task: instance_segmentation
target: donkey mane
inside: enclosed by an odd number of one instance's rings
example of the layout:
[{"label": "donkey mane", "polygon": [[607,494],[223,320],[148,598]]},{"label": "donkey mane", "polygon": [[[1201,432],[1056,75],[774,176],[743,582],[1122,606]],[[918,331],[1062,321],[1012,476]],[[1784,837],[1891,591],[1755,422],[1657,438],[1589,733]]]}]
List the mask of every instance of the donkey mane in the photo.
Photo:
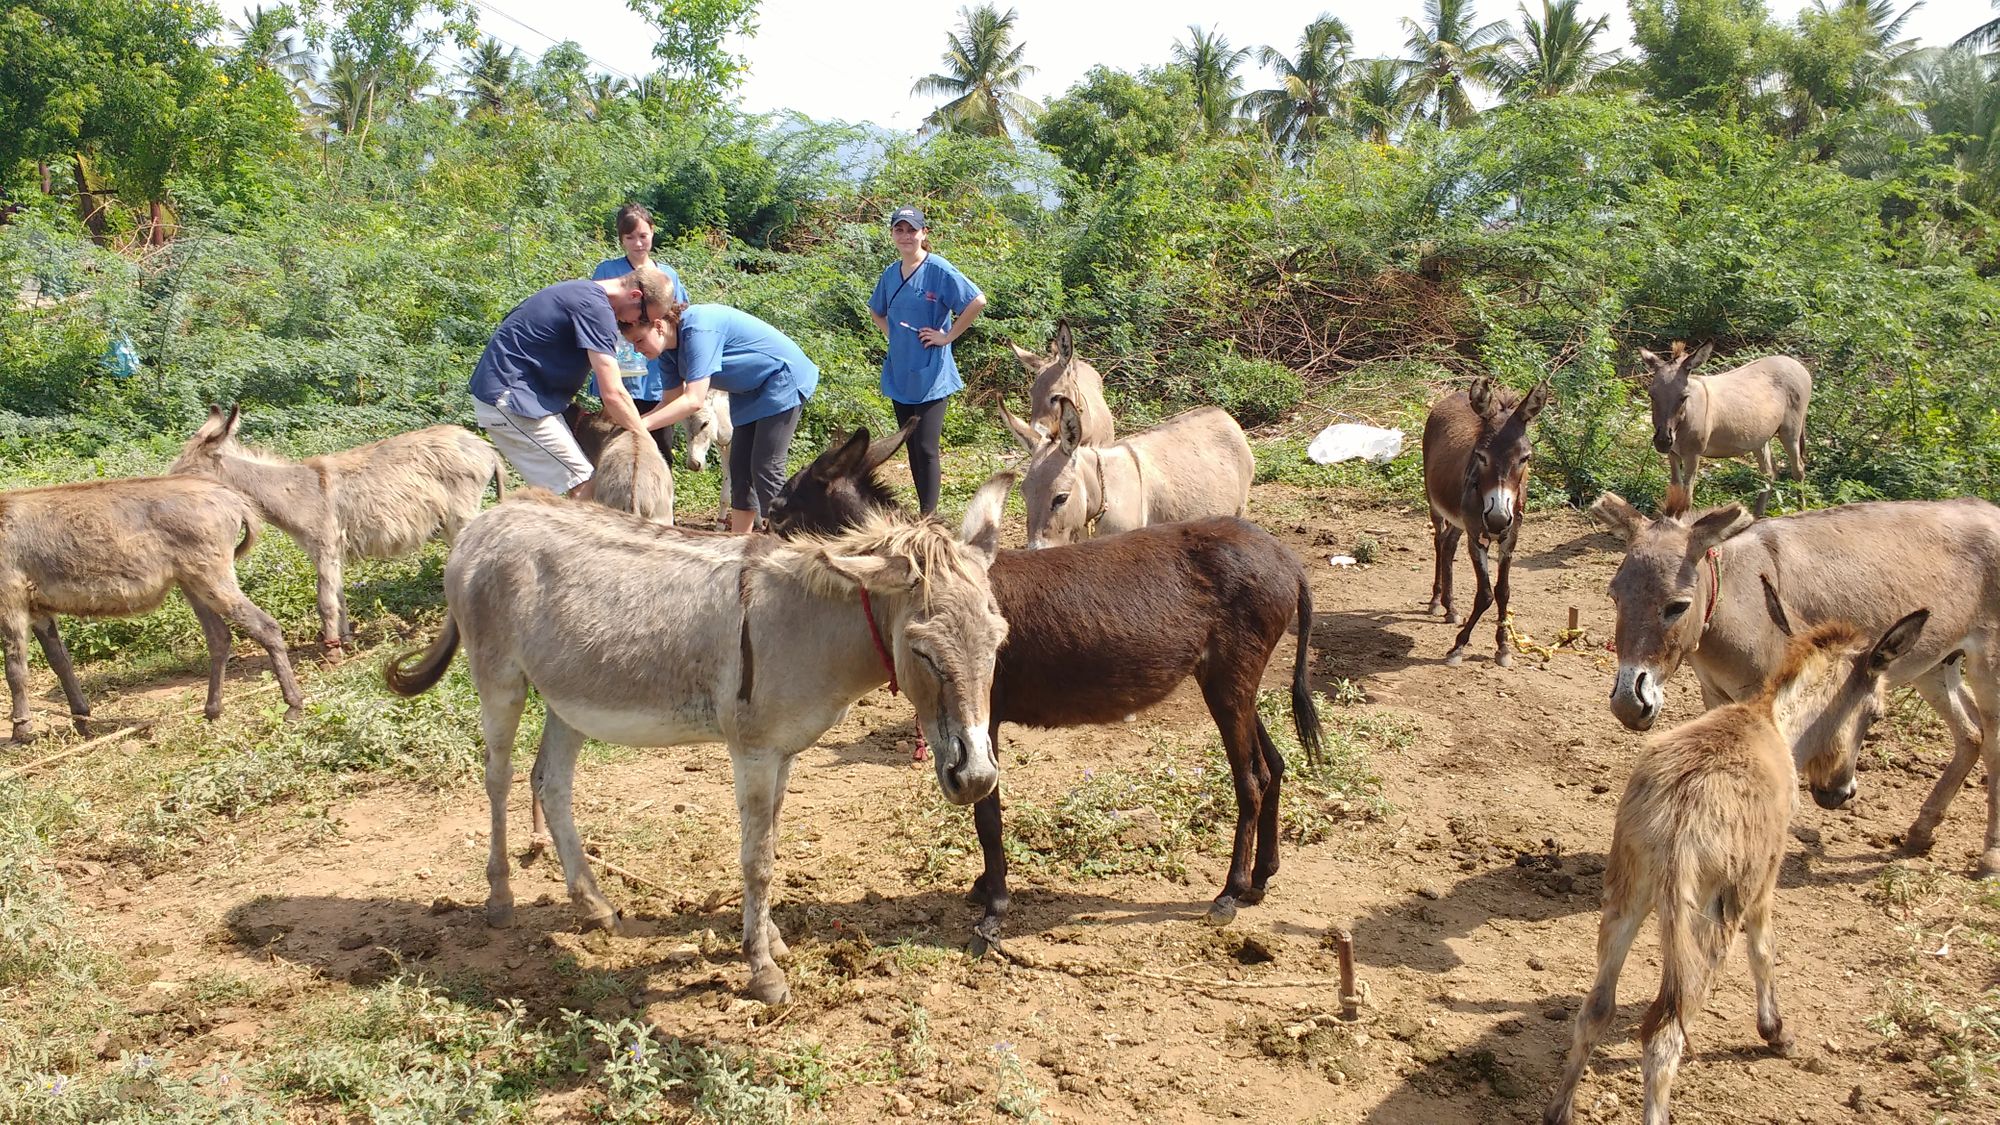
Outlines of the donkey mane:
[{"label": "donkey mane", "polygon": [[969,581],[980,577],[979,570],[966,564],[956,536],[944,523],[933,518],[913,520],[893,509],[871,512],[861,525],[834,535],[803,535],[783,543],[791,550],[774,551],[759,561],[761,566],[788,574],[817,596],[848,597],[855,589],[855,579],[829,563],[828,556],[864,555],[901,560],[910,566],[927,596],[930,576],[948,573]]},{"label": "donkey mane", "polygon": [[1765,681],[1759,699],[1776,699],[1784,686],[1794,682],[1810,663],[1824,658],[1825,654],[1858,645],[1863,639],[1862,632],[1843,620],[1823,624],[1800,636],[1793,638],[1787,646],[1782,661]]}]

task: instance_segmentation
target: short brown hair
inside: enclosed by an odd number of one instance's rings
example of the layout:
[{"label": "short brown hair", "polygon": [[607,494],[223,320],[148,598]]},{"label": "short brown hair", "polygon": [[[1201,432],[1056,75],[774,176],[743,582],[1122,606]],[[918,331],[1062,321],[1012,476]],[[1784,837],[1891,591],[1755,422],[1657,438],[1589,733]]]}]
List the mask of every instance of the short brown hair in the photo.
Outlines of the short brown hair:
[{"label": "short brown hair", "polygon": [[649,209],[641,203],[633,202],[624,205],[617,211],[615,221],[617,232],[620,237],[632,231],[642,222],[649,226],[654,225]]},{"label": "short brown hair", "polygon": [[664,272],[655,267],[649,265],[637,268],[619,278],[628,291],[637,291],[643,298],[646,306],[645,313],[647,319],[659,319],[670,309],[678,310],[683,305],[675,297],[673,285]]}]

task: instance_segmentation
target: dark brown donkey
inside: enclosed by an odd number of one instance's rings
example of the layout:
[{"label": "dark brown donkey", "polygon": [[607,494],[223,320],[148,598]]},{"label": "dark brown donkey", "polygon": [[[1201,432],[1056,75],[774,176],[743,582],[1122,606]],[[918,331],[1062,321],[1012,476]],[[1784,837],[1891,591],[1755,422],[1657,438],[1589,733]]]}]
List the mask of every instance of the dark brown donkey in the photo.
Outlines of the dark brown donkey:
[{"label": "dark brown donkey", "polygon": [[[1434,531],[1435,562],[1429,613],[1443,606],[1447,623],[1458,621],[1453,601],[1453,554],[1462,535],[1472,532],[1467,549],[1478,584],[1473,607],[1444,662],[1459,665],[1474,627],[1489,605],[1497,605],[1495,662],[1504,668],[1511,665],[1508,625],[1511,561],[1520,530],[1531,445],[1527,427],[1548,401],[1548,385],[1542,382],[1522,398],[1482,377],[1468,390],[1443,399],[1430,410],[1423,436],[1424,477]],[[1488,540],[1499,547],[1497,582],[1489,574]]]},{"label": "dark brown donkey", "polygon": [[[1312,621],[1310,589],[1299,558],[1266,531],[1238,517],[1214,518],[1163,524],[1040,551],[1002,550],[987,575],[1009,630],[995,670],[990,727],[996,755],[1002,721],[1044,728],[1115,722],[1160,701],[1192,674],[1223,737],[1239,808],[1230,867],[1225,887],[1208,910],[1211,921],[1227,923],[1240,905],[1258,904],[1278,866],[1279,788],[1285,764],[1255,708],[1263,670],[1296,613],[1299,637],[1291,686],[1294,725],[1310,761],[1318,759],[1321,727],[1306,679]],[[792,477],[772,507],[771,526],[779,535],[831,534],[856,525],[872,511],[898,507],[875,469],[894,453],[902,435],[875,443],[863,428]],[[998,790],[974,806],[974,820],[986,867],[971,893],[986,908],[972,942],[975,955],[997,939],[1008,903]]]}]

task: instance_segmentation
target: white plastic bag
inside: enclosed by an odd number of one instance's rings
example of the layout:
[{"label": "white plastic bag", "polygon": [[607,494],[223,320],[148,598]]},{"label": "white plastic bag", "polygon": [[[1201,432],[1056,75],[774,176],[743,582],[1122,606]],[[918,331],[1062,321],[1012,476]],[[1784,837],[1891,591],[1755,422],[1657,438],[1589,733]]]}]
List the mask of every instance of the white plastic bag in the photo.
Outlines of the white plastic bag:
[{"label": "white plastic bag", "polygon": [[1405,437],[1400,430],[1353,423],[1339,423],[1324,429],[1311,443],[1306,454],[1312,461],[1322,464],[1330,464],[1354,458],[1363,458],[1377,464],[1387,463],[1399,454]]}]

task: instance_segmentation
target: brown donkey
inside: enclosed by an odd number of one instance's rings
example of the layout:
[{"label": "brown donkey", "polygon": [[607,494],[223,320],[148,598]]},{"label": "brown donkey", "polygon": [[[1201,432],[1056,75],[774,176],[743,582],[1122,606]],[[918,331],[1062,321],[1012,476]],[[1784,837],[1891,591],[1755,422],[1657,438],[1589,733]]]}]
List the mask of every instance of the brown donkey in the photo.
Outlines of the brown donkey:
[{"label": "brown donkey", "polygon": [[[1782,1054],[1794,1040],[1780,1016],[1773,978],[1772,904],[1801,769],[1820,804],[1853,792],[1854,756],[1868,724],[1882,712],[1887,667],[1915,645],[1929,612],[1917,609],[1871,642],[1846,624],[1828,624],[1790,642],[1782,663],[1754,698],[1713,710],[1650,741],[1634,768],[1619,805],[1606,873],[1597,951],[1598,977],[1578,1015],[1567,1064],[1544,1118],[1546,1125],[1567,1125],[1590,1051],[1616,1012],[1616,983],[1633,940],[1650,912],[1659,912],[1662,970],[1661,990],[1642,1020],[1645,1125],[1667,1125],[1669,1093],[1686,1041],[1687,1023],[1703,1006],[1710,982],[1741,926],[1746,930],[1760,1036]],[[1767,581],[1763,586],[1768,614],[1788,636],[1790,623]]]},{"label": "brown donkey", "polygon": [[[1190,676],[1197,679],[1230,763],[1238,806],[1231,862],[1224,887],[1209,909],[1210,920],[1227,923],[1241,906],[1259,903],[1278,868],[1279,793],[1285,762],[1256,711],[1258,684],[1289,624],[1297,619],[1298,641],[1290,684],[1294,727],[1310,761],[1318,757],[1322,732],[1307,678],[1313,605],[1304,567],[1287,547],[1255,525],[1231,516],[1157,525],[1040,551],[1001,550],[988,576],[1009,631],[994,675],[990,734],[997,754],[1000,722],[1048,728],[1119,721],[1162,700]],[[874,444],[863,428],[790,479],[772,507],[772,528],[781,535],[832,534],[897,505],[874,469],[894,453],[896,439]],[[971,894],[986,910],[975,930],[974,953],[997,940],[1009,903],[998,793],[974,805],[974,820],[985,863]]]},{"label": "brown donkey", "polygon": [[[1511,563],[1521,524],[1531,448],[1528,426],[1548,402],[1548,383],[1539,383],[1523,398],[1480,378],[1467,391],[1455,393],[1437,403],[1428,414],[1423,436],[1423,467],[1434,537],[1434,578],[1428,613],[1443,605],[1446,623],[1458,621],[1453,598],[1453,554],[1462,535],[1472,532],[1466,548],[1478,583],[1474,605],[1444,662],[1459,665],[1479,617],[1493,604],[1497,613],[1495,662],[1504,668],[1512,664],[1508,628]],[[1488,539],[1499,548],[1497,580],[1489,575]]]},{"label": "brown donkey", "polygon": [[229,623],[233,622],[267,649],[291,718],[303,705],[278,624],[240,591],[233,565],[253,546],[259,519],[251,502],[221,484],[191,476],[102,480],[0,493],[0,640],[4,640],[6,674],[11,696],[12,738],[18,742],[33,738],[28,715],[27,638],[32,629],[62,686],[78,733],[88,733],[89,708],[56,625],[56,614],[90,617],[122,616],[152,611],[178,585],[201,625],[210,652],[210,679],[204,715],[211,720],[220,715],[223,672],[230,653]]},{"label": "brown donkey", "polygon": [[1090,364],[1076,357],[1069,326],[1065,323],[1059,326],[1052,356],[1045,357],[1010,343],[1010,347],[1025,372],[1031,377],[1029,422],[1042,438],[1056,433],[1060,423],[1059,401],[1065,400],[1072,404],[1080,420],[1078,442],[1088,445],[1109,445],[1115,438],[1113,417],[1105,401],[1101,376]]},{"label": "brown donkey", "polygon": [[345,561],[367,558],[394,558],[414,552],[435,536],[449,542],[478,512],[488,482],[504,499],[504,472],[498,452],[484,439],[457,425],[434,426],[298,462],[242,446],[236,439],[241,419],[238,408],[211,407],[210,415],[189,440],[169,471],[175,474],[196,474],[216,480],[250,500],[261,516],[294,539],[314,563],[324,642],[333,657],[353,638],[341,581]]}]

